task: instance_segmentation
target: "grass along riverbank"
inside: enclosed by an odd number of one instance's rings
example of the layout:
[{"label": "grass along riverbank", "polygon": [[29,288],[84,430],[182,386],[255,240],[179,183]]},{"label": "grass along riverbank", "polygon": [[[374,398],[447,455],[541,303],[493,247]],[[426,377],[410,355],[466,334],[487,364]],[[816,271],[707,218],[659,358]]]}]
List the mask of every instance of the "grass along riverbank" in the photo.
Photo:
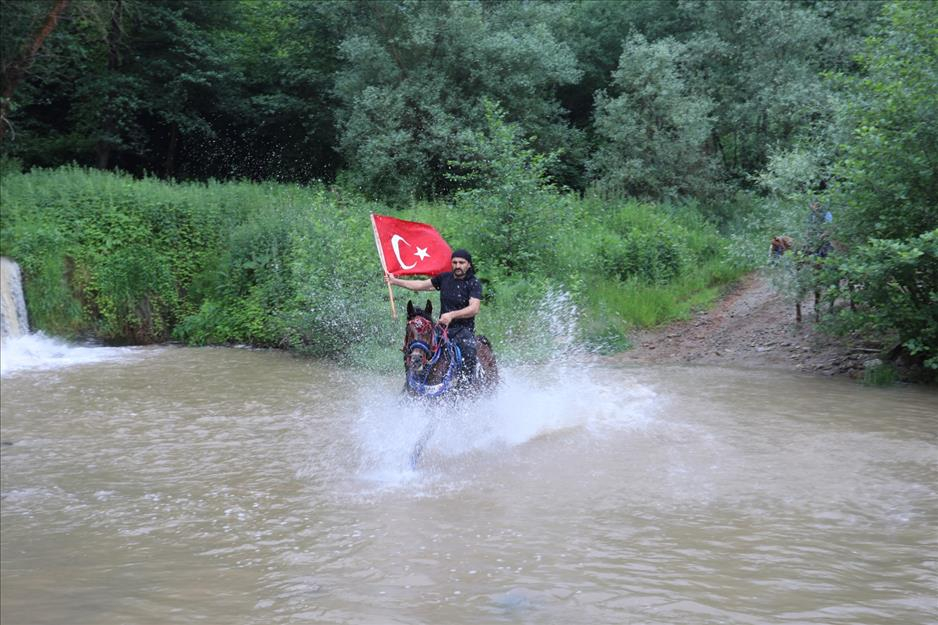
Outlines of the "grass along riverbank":
[{"label": "grass along riverbank", "polygon": [[235,183],[177,184],[67,166],[59,169],[7,174],[2,179],[0,252],[22,266],[28,308],[34,329],[65,337],[93,337],[109,343],[149,343],[175,339],[191,344],[243,344],[279,347],[311,355],[339,357],[380,366],[396,366],[401,321],[392,321],[369,222],[371,211],[434,224],[452,245],[472,249],[486,289],[479,330],[492,338],[504,358],[538,359],[566,345],[607,352],[626,348],[631,330],[680,318],[717,297],[721,286],[736,279],[745,269],[729,259],[721,234],[692,208],[585,199],[537,183],[511,196],[496,189],[457,196],[453,203],[421,204],[399,211],[338,187]]}]

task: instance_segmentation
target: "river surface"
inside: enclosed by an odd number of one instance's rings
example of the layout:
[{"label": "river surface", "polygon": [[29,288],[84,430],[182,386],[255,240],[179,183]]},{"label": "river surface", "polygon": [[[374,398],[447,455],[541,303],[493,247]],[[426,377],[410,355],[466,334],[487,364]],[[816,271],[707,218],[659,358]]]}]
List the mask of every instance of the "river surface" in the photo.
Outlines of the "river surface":
[{"label": "river surface", "polygon": [[[90,351],[56,366],[7,367],[2,380],[2,567],[0,615],[3,625],[230,624],[675,624],[935,624],[938,611],[938,393],[909,387],[869,388],[847,381],[760,371],[700,367],[640,368],[605,364],[508,368],[498,395],[454,411],[430,410],[399,401],[400,377],[360,373],[275,352],[166,346]],[[426,434],[429,442],[415,469],[410,462],[416,440]]]}]

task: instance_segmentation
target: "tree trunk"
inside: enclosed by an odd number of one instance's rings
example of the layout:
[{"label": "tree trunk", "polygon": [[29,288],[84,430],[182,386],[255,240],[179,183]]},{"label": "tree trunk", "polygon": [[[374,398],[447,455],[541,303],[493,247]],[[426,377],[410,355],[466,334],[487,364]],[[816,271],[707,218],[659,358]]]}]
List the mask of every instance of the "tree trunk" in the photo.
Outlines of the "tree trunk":
[{"label": "tree trunk", "polygon": [[12,63],[8,72],[4,79],[3,91],[0,95],[0,142],[4,140],[6,128],[10,123],[8,119],[12,96],[18,83],[32,64],[45,39],[51,34],[57,25],[59,19],[69,4],[70,0],[56,0],[42,25],[36,33],[29,44],[25,46],[21,56]]}]

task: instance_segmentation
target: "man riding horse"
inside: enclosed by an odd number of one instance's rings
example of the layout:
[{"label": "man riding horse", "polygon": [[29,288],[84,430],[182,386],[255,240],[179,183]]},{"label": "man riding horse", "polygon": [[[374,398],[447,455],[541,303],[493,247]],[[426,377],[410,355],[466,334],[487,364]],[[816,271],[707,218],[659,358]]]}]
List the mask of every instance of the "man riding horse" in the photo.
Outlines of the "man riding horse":
[{"label": "man riding horse", "polygon": [[451,261],[452,271],[440,274],[429,279],[413,280],[404,280],[386,273],[386,280],[389,284],[406,288],[413,291],[440,291],[441,314],[437,323],[447,328],[449,339],[458,345],[462,354],[463,364],[461,375],[465,377],[467,382],[471,381],[476,371],[478,342],[475,335],[474,319],[481,309],[482,285],[474,273],[471,254],[464,249],[458,249],[452,252]]}]

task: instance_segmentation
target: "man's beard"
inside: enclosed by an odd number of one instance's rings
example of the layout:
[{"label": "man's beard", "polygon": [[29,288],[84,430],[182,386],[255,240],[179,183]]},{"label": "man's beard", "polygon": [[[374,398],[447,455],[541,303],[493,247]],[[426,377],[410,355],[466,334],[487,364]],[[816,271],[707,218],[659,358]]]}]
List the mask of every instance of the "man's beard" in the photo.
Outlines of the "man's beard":
[{"label": "man's beard", "polygon": [[460,269],[456,269],[453,271],[453,275],[458,278],[461,278],[465,276],[466,272],[466,270]]}]

